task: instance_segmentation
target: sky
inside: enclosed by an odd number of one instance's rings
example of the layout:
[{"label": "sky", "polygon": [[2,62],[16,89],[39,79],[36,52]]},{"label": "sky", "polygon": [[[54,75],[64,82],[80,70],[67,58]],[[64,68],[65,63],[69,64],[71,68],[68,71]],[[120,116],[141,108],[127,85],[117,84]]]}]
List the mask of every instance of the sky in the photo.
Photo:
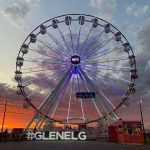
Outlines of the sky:
[{"label": "sky", "polygon": [[[149,50],[150,44],[149,40],[150,38],[150,1],[148,0],[92,0],[26,0],[0,0],[0,69],[0,100],[8,99],[10,106],[8,105],[10,110],[10,114],[6,115],[6,127],[11,128],[15,126],[20,127],[24,127],[28,121],[31,117],[32,111],[26,114],[25,115],[24,110],[20,110],[21,114],[17,116],[12,112],[13,108],[17,111],[16,105],[21,105],[22,103],[21,97],[16,96],[16,84],[13,80],[16,62],[16,58],[21,45],[29,33],[37,26],[43,22],[53,17],[65,14],[73,13],[77,13],[88,14],[96,16],[106,20],[111,23],[119,29],[126,37],[130,43],[133,48],[136,58],[139,78],[136,82],[136,93],[134,97],[130,100],[130,105],[128,109],[122,112],[125,119],[129,117],[136,120],[140,119],[139,107],[137,103],[139,99],[143,100],[142,106],[143,110],[144,120],[146,128],[150,128],[150,120],[149,116],[150,110],[150,101],[149,97],[150,89],[150,48]],[[1,124],[4,103],[0,102],[0,123]]]}]

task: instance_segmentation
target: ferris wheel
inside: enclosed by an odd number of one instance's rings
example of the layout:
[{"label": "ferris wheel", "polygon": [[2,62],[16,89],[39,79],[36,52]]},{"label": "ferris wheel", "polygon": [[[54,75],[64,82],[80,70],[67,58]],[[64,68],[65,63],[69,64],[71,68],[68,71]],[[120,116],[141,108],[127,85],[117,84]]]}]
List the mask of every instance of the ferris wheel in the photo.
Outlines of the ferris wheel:
[{"label": "ferris wheel", "polygon": [[27,37],[21,46],[20,50],[17,57],[16,64],[15,79],[18,84],[17,89],[18,87],[17,94],[24,96],[24,107],[26,108],[32,105],[36,112],[28,126],[30,126],[33,121],[38,118],[38,123],[36,124],[42,125],[47,118],[53,120],[53,121],[64,122],[88,123],[93,122],[102,118],[107,118],[108,122],[119,118],[117,111],[119,110],[120,106],[128,105],[128,95],[135,93],[135,81],[138,77],[136,67],[136,62],[134,53],[130,44],[123,34],[114,26],[110,23],[104,20],[94,16],[83,14],[66,14],[49,19],[35,28]]}]

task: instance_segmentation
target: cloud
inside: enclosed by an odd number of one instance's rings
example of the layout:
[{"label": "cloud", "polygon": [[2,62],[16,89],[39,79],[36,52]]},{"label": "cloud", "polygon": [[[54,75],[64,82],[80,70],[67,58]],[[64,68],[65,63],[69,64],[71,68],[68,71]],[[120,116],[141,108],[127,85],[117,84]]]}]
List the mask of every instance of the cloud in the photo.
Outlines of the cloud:
[{"label": "cloud", "polygon": [[36,6],[35,3],[35,2],[39,2],[39,0],[27,0],[21,1],[23,0],[14,0],[9,6],[1,10],[1,14],[8,20],[10,24],[25,30],[27,29],[27,26],[25,25],[25,21],[24,21],[27,16],[31,10],[32,8]]},{"label": "cloud", "polygon": [[114,14],[117,7],[117,3],[116,0],[104,0],[106,1],[102,0],[90,0],[90,2],[91,6],[97,8],[99,11],[99,15],[102,19],[106,19],[108,21],[112,21],[113,17],[114,17],[113,14]]},{"label": "cloud", "polygon": [[9,99],[13,100],[17,100],[18,98],[17,94],[16,93],[16,88],[10,87],[8,84],[0,82],[0,99],[6,99],[11,100]]},{"label": "cloud", "polygon": [[128,15],[134,15],[136,17],[140,17],[146,14],[146,13],[150,13],[150,6],[148,5],[140,6],[135,3],[133,3],[127,7],[126,11]]},{"label": "cloud", "polygon": [[145,93],[149,91],[150,89],[149,84],[150,86],[150,77],[149,79],[150,71],[150,51],[149,53],[150,43],[149,41],[150,37],[150,19],[147,19],[142,25],[138,32],[137,32],[136,36],[138,40],[138,52],[136,58],[137,62],[137,66],[139,77],[137,85],[138,91],[140,93]]}]

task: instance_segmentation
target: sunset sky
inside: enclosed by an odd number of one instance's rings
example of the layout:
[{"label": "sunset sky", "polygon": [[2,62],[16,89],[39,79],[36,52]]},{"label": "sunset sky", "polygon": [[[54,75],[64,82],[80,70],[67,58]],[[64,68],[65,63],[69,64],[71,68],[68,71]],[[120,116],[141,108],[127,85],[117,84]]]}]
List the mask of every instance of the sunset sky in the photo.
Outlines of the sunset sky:
[{"label": "sunset sky", "polygon": [[106,20],[110,22],[120,30],[126,37],[130,43],[133,48],[136,57],[138,74],[139,74],[139,78],[136,82],[136,94],[130,98],[130,104],[129,108],[122,110],[121,115],[123,119],[130,120],[139,120],[140,118],[139,105],[138,107],[137,101],[141,99],[144,100],[142,104],[144,120],[146,128],[150,128],[150,116],[149,118],[150,110],[150,69],[150,0],[82,0],[0,0],[0,129],[1,127],[2,119],[4,108],[4,100],[8,100],[5,125],[4,126],[5,128],[24,127],[27,125],[32,116],[34,110],[26,110],[22,108],[22,97],[16,95],[16,84],[14,80],[14,75],[16,63],[16,58],[21,45],[24,40],[31,31],[37,26],[46,20],[61,15],[71,13],[77,13],[88,14],[96,16]]}]

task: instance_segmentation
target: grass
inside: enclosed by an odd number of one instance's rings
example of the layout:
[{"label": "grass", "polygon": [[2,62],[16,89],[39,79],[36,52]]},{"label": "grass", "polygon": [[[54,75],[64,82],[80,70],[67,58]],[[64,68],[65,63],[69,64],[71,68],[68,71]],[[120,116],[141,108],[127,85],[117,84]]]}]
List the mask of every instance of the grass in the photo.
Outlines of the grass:
[{"label": "grass", "polygon": [[146,138],[146,143],[150,144],[150,138]]}]

